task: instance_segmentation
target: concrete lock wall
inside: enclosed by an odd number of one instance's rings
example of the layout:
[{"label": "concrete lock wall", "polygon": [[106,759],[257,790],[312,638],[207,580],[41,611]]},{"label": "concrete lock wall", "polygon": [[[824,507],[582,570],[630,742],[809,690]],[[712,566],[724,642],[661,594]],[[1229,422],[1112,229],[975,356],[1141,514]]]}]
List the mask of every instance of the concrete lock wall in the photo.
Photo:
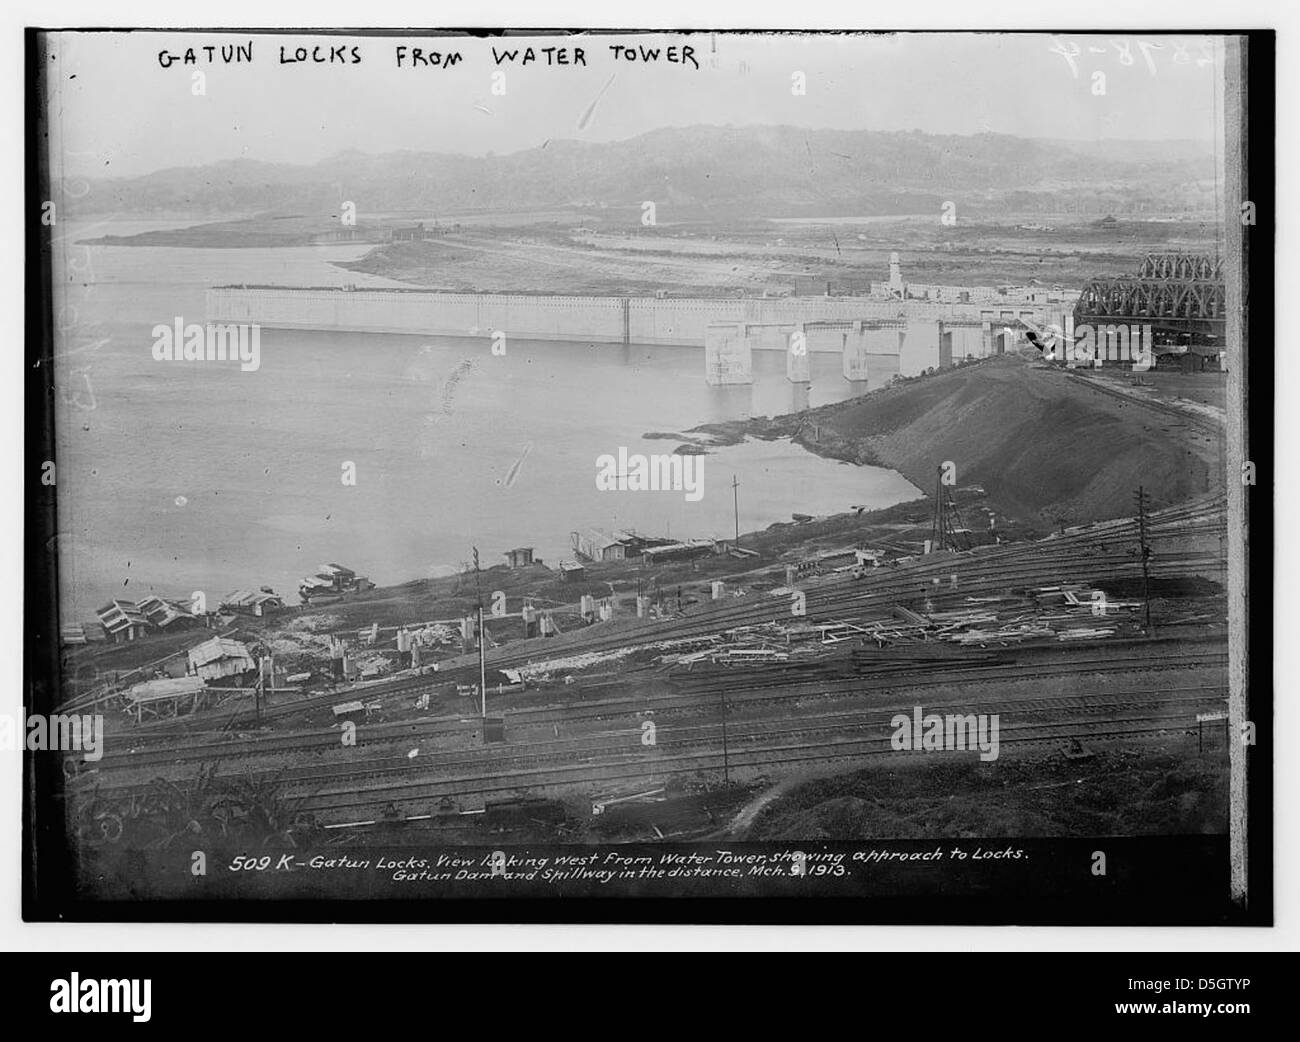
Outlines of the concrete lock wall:
[{"label": "concrete lock wall", "polygon": [[[458,293],[417,290],[386,290],[277,287],[219,287],[207,291],[209,321],[253,322],[272,328],[347,330],[458,336],[489,335],[497,329],[519,339],[578,340],[697,346],[703,342],[708,325],[727,322],[777,327],[759,336],[753,346],[762,350],[787,350],[789,332],[801,324],[886,320],[934,321],[945,318],[979,319],[981,308],[971,305],[872,300],[867,298],[705,298],[677,299]],[[810,336],[810,351],[842,352],[844,341],[828,331]],[[1008,316],[1023,309],[1006,308]]]},{"label": "concrete lock wall", "polygon": [[[889,309],[888,302],[871,303],[829,298],[811,298],[663,299],[631,298],[629,302],[629,336],[633,343],[661,343],[694,346],[703,342],[708,325],[729,322],[751,324],[752,347],[757,350],[782,351],[787,350],[789,333],[801,324],[859,317],[872,308]],[[811,350],[838,351],[838,346],[817,344]]]},{"label": "concrete lock wall", "polygon": [[907,319],[937,320],[944,317],[979,318],[977,306],[859,298],[810,297],[806,298],[714,298],[684,299],[628,298],[628,323],[631,343],[668,343],[694,346],[703,341],[708,325],[735,322],[760,327],[750,330],[755,350],[787,350],[789,332],[802,325],[807,326],[809,350],[818,353],[840,353],[845,343],[834,329],[818,328],[818,324],[845,324],[846,328],[856,321],[897,320],[902,312]]},{"label": "concrete lock wall", "polygon": [[413,333],[454,336],[489,336],[499,330],[522,339],[569,340],[621,343],[625,340],[625,310],[622,298],[433,293],[414,291],[333,290],[329,289],[216,288],[207,292],[207,309],[209,321],[253,322],[272,328],[342,330],[364,332]]},{"label": "concrete lock wall", "polygon": [[715,325],[705,328],[705,370],[706,382],[712,386],[753,383],[752,358],[753,342],[743,325]]},{"label": "concrete lock wall", "polygon": [[861,298],[704,298],[680,299],[457,293],[417,290],[375,290],[279,287],[220,287],[207,291],[208,321],[251,322],[272,328],[491,337],[496,331],[524,340],[659,344],[705,348],[706,379],[713,385],[753,383],[752,351],[785,351],[788,379],[800,385],[810,380],[810,358],[791,356],[791,333],[803,329],[807,354],[841,353],[844,378],[853,381],[885,381],[897,374],[909,376],[973,356],[983,357],[1015,348],[1017,339],[1002,332],[1023,316],[1042,325],[1062,320],[1062,306],[1032,306],[1017,302],[994,307]]}]

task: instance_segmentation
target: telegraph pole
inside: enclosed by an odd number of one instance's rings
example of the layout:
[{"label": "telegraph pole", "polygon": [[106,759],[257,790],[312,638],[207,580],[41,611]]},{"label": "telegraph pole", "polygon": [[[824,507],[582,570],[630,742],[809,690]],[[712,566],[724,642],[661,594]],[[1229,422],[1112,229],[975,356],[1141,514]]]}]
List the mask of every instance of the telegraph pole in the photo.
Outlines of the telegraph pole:
[{"label": "telegraph pole", "polygon": [[486,721],[486,688],[485,665],[485,633],[480,578],[479,556],[478,549],[473,547],[473,560],[475,575],[479,640],[480,685],[481,701],[481,717]]},{"label": "telegraph pole", "polygon": [[945,543],[943,504],[943,486],[942,481],[943,469],[940,465],[937,469],[936,488],[932,524],[932,535],[931,546],[933,551],[940,551],[944,549]]},{"label": "telegraph pole", "polygon": [[1152,553],[1147,542],[1145,514],[1149,496],[1145,492],[1142,485],[1135,494],[1138,511],[1139,538],[1144,591],[1145,611],[1145,627],[1149,637],[1152,632],[1149,577],[1149,558]]},{"label": "telegraph pole", "polygon": [[724,784],[728,789],[730,785],[729,776],[729,763],[727,729],[727,719],[728,709],[725,688],[721,688],[720,691],[722,703],[722,729],[724,769]]},{"label": "telegraph pole", "polygon": [[738,483],[736,475],[734,473],[732,486],[733,490],[733,503],[735,515],[735,545],[739,547],[739,534],[738,499]]},{"label": "telegraph pole", "polygon": [[945,469],[942,465],[937,468],[936,490],[932,522],[931,548],[935,551],[950,549],[954,551],[971,549],[970,535],[965,531],[965,524],[951,489],[944,481]]}]

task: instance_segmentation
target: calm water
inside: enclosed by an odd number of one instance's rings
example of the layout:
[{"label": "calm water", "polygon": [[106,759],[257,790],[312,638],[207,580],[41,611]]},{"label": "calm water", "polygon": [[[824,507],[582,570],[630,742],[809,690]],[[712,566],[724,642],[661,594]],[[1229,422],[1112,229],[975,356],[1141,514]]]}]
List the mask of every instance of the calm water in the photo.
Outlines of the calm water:
[{"label": "calm water", "polygon": [[[626,446],[632,452],[671,452],[677,442],[641,438],[650,431],[681,431],[704,422],[781,413],[862,393],[842,378],[837,355],[814,355],[810,392],[786,382],[782,354],[756,353],[754,386],[714,389],[704,383],[702,349],[512,342],[505,357],[492,356],[488,339],[261,331],[261,370],[242,373],[236,364],[157,362],[151,356],[153,325],[204,320],[204,287],[229,282],[386,285],[386,280],[354,275],[330,264],[362,255],[363,247],[239,250],[69,246],[59,325],[58,487],[64,617],[84,619],[111,596],[176,595],[200,589],[217,598],[238,587],[268,584],[292,600],[299,578],[326,561],[343,562],[383,584],[442,573],[467,560],[476,544],[485,565],[503,563],[502,550],[529,544],[549,563],[569,554],[569,532],[583,526],[627,527],[677,537],[727,535],[733,531],[732,474],[738,478],[742,532],[790,518],[791,511],[815,514],[847,509],[851,504],[888,505],[919,494],[895,472],[825,461],[787,443],[746,443],[703,457],[704,498],[692,504],[680,493],[602,492],[595,488],[596,456]],[[125,234],[166,224],[64,228],[65,245],[84,235]],[[345,461],[356,465],[356,487],[341,483]]]}]

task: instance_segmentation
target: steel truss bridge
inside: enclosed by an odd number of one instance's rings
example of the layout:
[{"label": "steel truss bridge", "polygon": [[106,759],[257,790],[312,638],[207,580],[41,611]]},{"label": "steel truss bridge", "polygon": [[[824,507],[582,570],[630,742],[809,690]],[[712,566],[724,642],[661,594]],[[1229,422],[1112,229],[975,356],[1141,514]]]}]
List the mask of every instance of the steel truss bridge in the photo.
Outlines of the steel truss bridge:
[{"label": "steel truss bridge", "polygon": [[1092,279],[1084,287],[1074,311],[1076,325],[1150,325],[1157,343],[1205,344],[1211,346],[1223,343],[1226,323],[1226,290],[1220,258],[1204,255],[1174,253],[1155,253],[1147,255],[1136,275]]}]

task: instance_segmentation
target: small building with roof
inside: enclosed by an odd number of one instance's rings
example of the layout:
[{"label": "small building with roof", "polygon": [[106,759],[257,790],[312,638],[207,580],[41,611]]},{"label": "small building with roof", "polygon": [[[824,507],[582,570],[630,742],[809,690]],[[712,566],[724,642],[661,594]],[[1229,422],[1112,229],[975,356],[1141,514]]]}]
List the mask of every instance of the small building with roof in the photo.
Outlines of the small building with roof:
[{"label": "small building with roof", "polygon": [[284,600],[267,586],[257,591],[241,590],[233,591],[222,600],[220,607],[226,611],[261,617],[270,611],[278,610],[284,607]]},{"label": "small building with roof", "polygon": [[243,674],[256,670],[258,665],[243,642],[223,637],[214,637],[188,650],[188,674],[208,681],[231,677],[242,678]]},{"label": "small building with roof", "polygon": [[201,624],[202,620],[194,615],[187,604],[162,598],[157,596],[149,596],[137,602],[136,607],[146,618],[151,626],[159,630],[171,632],[192,628]]},{"label": "small building with roof", "polygon": [[145,635],[151,627],[149,620],[143,612],[132,602],[120,599],[115,599],[96,611],[99,621],[109,640],[114,643],[124,643],[136,640]]},{"label": "small building with roof", "polygon": [[626,545],[616,537],[603,529],[589,528],[571,533],[571,544],[576,555],[593,563],[624,560],[626,556]]},{"label": "small building with roof", "polygon": [[583,582],[586,578],[586,569],[581,563],[574,561],[560,561],[559,566],[560,580],[563,582]]},{"label": "small building with roof", "polygon": [[514,569],[531,566],[534,562],[533,558],[534,548],[530,547],[520,547],[505,551],[504,555],[507,559],[510,568]]}]

